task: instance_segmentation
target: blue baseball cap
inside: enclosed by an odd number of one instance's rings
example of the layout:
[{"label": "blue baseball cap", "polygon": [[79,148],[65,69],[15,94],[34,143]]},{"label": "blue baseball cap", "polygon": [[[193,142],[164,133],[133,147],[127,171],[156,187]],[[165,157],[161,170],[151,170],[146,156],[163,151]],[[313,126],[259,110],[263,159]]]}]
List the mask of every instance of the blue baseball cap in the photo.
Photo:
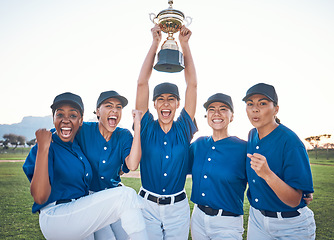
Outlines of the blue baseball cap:
[{"label": "blue baseball cap", "polygon": [[157,97],[161,95],[162,94],[172,94],[176,96],[177,100],[181,100],[180,99],[178,88],[176,85],[171,83],[166,82],[164,83],[159,84],[154,88],[153,97],[153,101],[155,101]]},{"label": "blue baseball cap", "polygon": [[66,92],[61,94],[60,94],[55,97],[52,105],[50,106],[53,111],[54,112],[57,108],[58,107],[63,104],[70,104],[75,106],[80,112],[82,116],[84,112],[84,106],[81,97],[77,95],[70,92]]},{"label": "blue baseball cap", "polygon": [[245,97],[242,100],[246,102],[250,96],[257,94],[260,94],[266,96],[270,100],[276,104],[278,103],[278,97],[276,93],[275,88],[271,85],[263,83],[259,83],[248,89],[248,90]]},{"label": "blue baseball cap", "polygon": [[234,112],[233,103],[231,97],[222,93],[217,93],[209,97],[207,101],[203,105],[206,110],[207,110],[210,104],[214,102],[221,102],[225,104],[230,108],[232,112]]},{"label": "blue baseball cap", "polygon": [[115,98],[119,100],[121,103],[122,107],[124,107],[128,104],[128,100],[123,96],[122,96],[115,91],[106,91],[101,93],[97,101],[96,109],[97,108],[99,108],[102,103],[107,99],[111,98]]}]

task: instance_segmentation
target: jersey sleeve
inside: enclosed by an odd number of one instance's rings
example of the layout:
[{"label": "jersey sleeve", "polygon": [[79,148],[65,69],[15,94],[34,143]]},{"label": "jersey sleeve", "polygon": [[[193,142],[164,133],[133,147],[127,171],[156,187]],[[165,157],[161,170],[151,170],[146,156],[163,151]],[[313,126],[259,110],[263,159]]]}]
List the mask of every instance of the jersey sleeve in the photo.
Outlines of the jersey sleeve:
[{"label": "jersey sleeve", "polygon": [[[37,143],[30,151],[24,163],[22,168],[28,179],[31,183],[34,173],[34,172],[36,161],[38,147]],[[53,165],[52,154],[52,150],[50,147],[48,155],[48,167],[50,183],[52,183],[53,177]]]},{"label": "jersey sleeve", "polygon": [[192,170],[194,159],[194,143],[192,143],[189,148],[189,157],[188,170],[188,174],[192,174]]},{"label": "jersey sleeve", "polygon": [[[312,177],[309,160],[305,147],[299,146],[293,148],[285,153],[284,160],[285,158],[284,165],[284,181],[290,186],[296,189],[301,190],[306,193],[310,193],[314,192],[313,187],[313,182]],[[300,174],[296,174],[297,171]]]},{"label": "jersey sleeve", "polygon": [[193,137],[193,136],[197,131],[198,130],[196,125],[194,121],[191,118],[184,108],[183,108],[180,115],[177,120],[177,121],[182,128],[186,137],[188,138],[186,139],[190,142]]},{"label": "jersey sleeve", "polygon": [[148,127],[153,121],[154,123],[154,119],[153,116],[149,111],[148,109],[145,114],[143,116],[141,120],[141,139],[145,133],[148,129]]},{"label": "jersey sleeve", "polygon": [[34,172],[35,165],[37,152],[37,143],[30,151],[23,165],[23,170],[27,177],[30,182],[31,182]]}]

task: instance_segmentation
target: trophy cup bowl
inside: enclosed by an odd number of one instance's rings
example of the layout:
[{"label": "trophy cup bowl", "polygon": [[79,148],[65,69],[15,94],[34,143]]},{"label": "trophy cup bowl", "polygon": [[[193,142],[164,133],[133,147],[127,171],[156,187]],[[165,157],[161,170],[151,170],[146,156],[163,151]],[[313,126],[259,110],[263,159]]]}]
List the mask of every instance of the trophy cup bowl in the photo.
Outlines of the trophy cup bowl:
[{"label": "trophy cup bowl", "polygon": [[179,50],[177,43],[174,38],[173,34],[178,32],[182,27],[184,22],[186,22],[186,26],[190,25],[193,20],[189,17],[185,17],[181,11],[173,9],[172,6],[173,1],[169,1],[169,8],[164,10],[160,11],[158,15],[151,13],[149,15],[152,22],[159,25],[160,29],[164,32],[168,34],[168,36],[164,43],[162,44],[160,52],[158,54],[158,59],[157,63],[154,67],[155,70],[165,72],[181,72],[184,68],[184,63],[183,54]]}]

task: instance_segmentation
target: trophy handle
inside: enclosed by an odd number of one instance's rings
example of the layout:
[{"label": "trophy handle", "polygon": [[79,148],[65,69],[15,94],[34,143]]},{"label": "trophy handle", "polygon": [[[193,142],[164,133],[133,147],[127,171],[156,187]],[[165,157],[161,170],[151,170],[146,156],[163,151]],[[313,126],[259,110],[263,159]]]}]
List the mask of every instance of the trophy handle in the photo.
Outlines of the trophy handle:
[{"label": "trophy handle", "polygon": [[149,13],[149,17],[150,19],[154,24],[158,24],[159,23],[155,22],[156,16],[157,15],[153,13]]},{"label": "trophy handle", "polygon": [[186,17],[185,17],[184,21],[186,22],[185,26],[188,27],[192,22],[192,18],[188,16]]}]

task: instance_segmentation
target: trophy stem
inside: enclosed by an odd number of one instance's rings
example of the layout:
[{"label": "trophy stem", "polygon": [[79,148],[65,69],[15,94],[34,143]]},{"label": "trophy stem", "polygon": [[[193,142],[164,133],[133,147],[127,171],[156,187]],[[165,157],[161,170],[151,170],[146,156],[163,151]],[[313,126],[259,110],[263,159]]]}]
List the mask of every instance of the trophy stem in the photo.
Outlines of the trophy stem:
[{"label": "trophy stem", "polygon": [[168,35],[167,39],[170,40],[175,40],[174,36],[173,38],[173,33],[168,33]]}]

